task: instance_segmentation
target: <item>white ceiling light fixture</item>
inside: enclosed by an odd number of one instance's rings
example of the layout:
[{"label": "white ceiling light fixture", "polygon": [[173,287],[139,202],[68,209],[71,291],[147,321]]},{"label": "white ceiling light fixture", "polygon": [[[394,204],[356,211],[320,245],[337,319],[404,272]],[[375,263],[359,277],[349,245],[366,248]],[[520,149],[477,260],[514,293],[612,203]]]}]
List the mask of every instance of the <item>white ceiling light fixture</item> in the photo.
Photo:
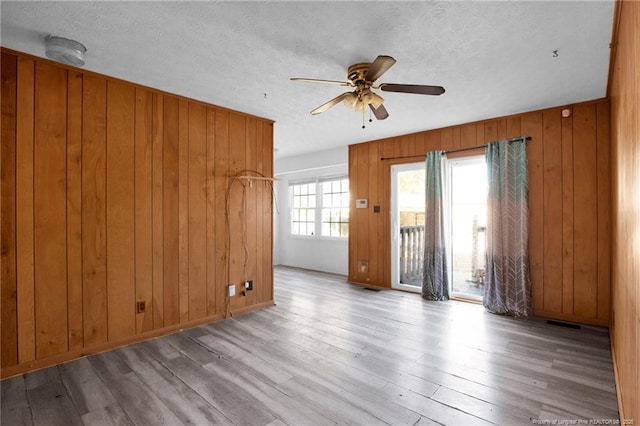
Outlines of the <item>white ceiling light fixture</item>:
[{"label": "white ceiling light fixture", "polygon": [[86,47],[82,44],[74,40],[56,36],[48,35],[44,37],[45,47],[45,53],[48,58],[66,64],[80,67],[85,64],[84,55],[86,52]]}]

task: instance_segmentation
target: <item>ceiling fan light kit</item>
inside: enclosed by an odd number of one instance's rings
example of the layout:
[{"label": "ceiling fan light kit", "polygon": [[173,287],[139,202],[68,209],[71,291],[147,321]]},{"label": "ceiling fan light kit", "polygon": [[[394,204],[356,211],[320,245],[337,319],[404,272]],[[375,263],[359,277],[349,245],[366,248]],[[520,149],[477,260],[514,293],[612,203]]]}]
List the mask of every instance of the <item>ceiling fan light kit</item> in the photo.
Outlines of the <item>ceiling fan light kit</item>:
[{"label": "ceiling fan light kit", "polygon": [[79,67],[85,65],[84,56],[86,52],[86,47],[77,41],[61,37],[48,35],[44,37],[45,47],[45,54],[48,58],[66,64]]},{"label": "ceiling fan light kit", "polygon": [[384,106],[384,99],[371,89],[377,89],[390,92],[409,93],[439,96],[446,90],[441,86],[384,83],[377,86],[373,85],[389,68],[395,64],[396,60],[390,56],[380,55],[371,63],[358,63],[350,66],[347,71],[347,77],[349,81],[342,81],[301,78],[291,78],[291,80],[318,83],[331,84],[355,88],[353,92],[346,92],[327,102],[311,111],[313,115],[319,114],[334,106],[342,101],[347,107],[363,114],[368,106],[378,120],[385,120],[389,115]]}]

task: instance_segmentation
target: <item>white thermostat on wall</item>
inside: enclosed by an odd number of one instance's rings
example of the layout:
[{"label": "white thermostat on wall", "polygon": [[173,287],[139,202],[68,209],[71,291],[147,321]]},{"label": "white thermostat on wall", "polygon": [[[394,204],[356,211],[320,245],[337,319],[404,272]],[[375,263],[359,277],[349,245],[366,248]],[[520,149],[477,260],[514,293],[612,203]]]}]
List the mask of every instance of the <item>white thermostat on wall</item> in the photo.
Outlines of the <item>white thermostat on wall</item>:
[{"label": "white thermostat on wall", "polygon": [[356,208],[367,208],[368,206],[368,200],[366,199],[356,199]]}]

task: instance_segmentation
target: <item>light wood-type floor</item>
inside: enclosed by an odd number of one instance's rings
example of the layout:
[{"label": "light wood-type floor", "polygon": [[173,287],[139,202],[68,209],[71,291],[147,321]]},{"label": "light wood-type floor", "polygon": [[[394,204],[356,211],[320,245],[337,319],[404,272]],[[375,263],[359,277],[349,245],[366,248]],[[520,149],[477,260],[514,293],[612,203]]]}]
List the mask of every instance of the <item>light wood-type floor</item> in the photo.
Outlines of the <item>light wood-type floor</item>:
[{"label": "light wood-type floor", "polygon": [[513,319],[485,313],[482,306],[460,302],[427,302],[415,294],[392,291],[377,292],[344,283],[344,277],[285,268],[275,268],[277,306],[150,341],[144,342],[2,381],[2,424],[72,425],[76,424],[157,425],[167,424],[310,425],[341,424],[368,425],[487,424],[510,425],[552,424],[552,420],[618,419],[608,331],[586,326],[579,330],[551,325],[540,319]]}]

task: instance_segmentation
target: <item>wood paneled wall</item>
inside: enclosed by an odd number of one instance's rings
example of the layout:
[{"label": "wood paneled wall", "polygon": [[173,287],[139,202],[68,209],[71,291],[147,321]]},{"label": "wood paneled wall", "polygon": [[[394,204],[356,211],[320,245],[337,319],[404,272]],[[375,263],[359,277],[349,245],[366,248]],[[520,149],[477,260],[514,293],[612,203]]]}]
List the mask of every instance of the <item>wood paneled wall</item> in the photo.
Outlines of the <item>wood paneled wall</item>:
[{"label": "wood paneled wall", "polygon": [[[527,146],[529,177],[530,236],[529,244],[534,314],[579,322],[608,325],[610,313],[610,118],[608,101],[601,100],[522,114],[354,145],[349,148],[349,168],[351,199],[349,251],[349,281],[362,284],[391,287],[390,166],[403,162],[420,162],[421,158],[382,161],[381,157],[421,155],[432,150],[452,150],[482,146],[489,142],[524,135],[533,137]],[[355,209],[356,198],[368,198],[369,209]],[[369,262],[368,272],[361,272],[357,267],[360,260]],[[572,113],[570,117],[562,118],[561,111],[567,107]],[[380,206],[380,213],[374,213],[373,206]]]},{"label": "wood paneled wall", "polygon": [[[230,177],[243,174],[272,176],[273,129],[272,122],[3,49],[1,62],[2,100],[1,171],[2,229],[1,306],[2,312],[1,359],[2,377],[224,317],[227,312],[236,313],[273,304],[272,261],[272,208],[270,183],[265,181],[244,182]],[[253,279],[254,291],[227,299],[226,283],[239,283]],[[136,313],[136,302],[145,301],[145,313]]]},{"label": "wood paneled wall", "polygon": [[640,2],[620,1],[616,3],[616,23],[614,27],[614,50],[611,66],[610,92],[612,119],[613,218],[612,271],[612,306],[613,314],[611,330],[619,398],[621,419],[634,419],[637,425],[640,421]]}]

